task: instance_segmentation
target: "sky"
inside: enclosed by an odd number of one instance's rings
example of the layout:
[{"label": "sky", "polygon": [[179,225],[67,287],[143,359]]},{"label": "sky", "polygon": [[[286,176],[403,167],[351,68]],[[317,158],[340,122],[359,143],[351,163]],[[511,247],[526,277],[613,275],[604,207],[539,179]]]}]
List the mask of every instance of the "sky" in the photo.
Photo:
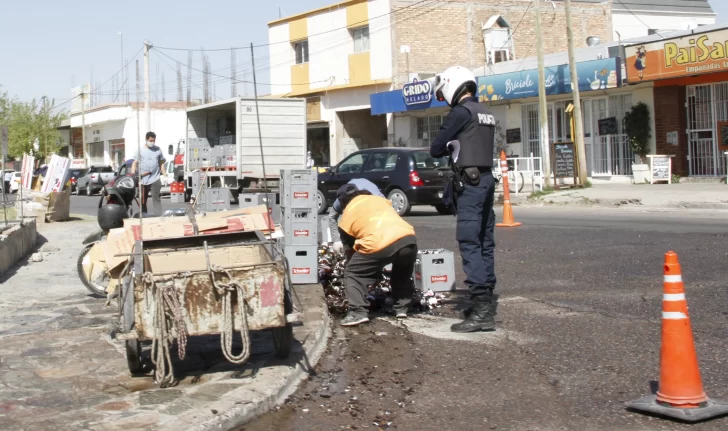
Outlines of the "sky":
[{"label": "sky", "polygon": [[[145,39],[157,47],[180,48],[184,50],[152,50],[150,58],[150,85],[156,100],[174,101],[177,97],[176,62],[182,63],[183,97],[186,97],[188,49],[217,49],[267,43],[267,22],[279,18],[279,7],[283,17],[331,4],[338,0],[278,0],[272,2],[217,0],[213,2],[156,0],[93,1],[77,0],[73,3],[54,0],[11,1],[3,9],[0,31],[0,90],[24,100],[47,96],[60,105],[71,97],[71,87],[90,82],[107,83],[96,90],[101,104],[118,99],[121,74],[114,77],[122,67],[120,42],[123,36],[124,58],[127,62],[136,55],[143,73],[143,57],[140,52]],[[230,81],[224,78],[231,75],[231,55],[229,50],[205,52],[209,59],[211,72],[220,75],[211,77],[211,90],[219,100],[229,97],[231,90]],[[269,84],[268,47],[255,48],[257,77],[258,83]],[[250,49],[236,50],[237,78],[252,81]],[[716,21],[728,23],[728,0],[709,0],[718,17]],[[201,98],[202,73],[192,70],[192,98]],[[128,68],[130,99],[135,100],[135,64],[132,60]],[[193,69],[202,69],[201,51],[194,51],[192,65]],[[252,84],[238,86],[238,93],[252,95]],[[269,93],[269,86],[260,85],[259,90],[264,94]]]}]

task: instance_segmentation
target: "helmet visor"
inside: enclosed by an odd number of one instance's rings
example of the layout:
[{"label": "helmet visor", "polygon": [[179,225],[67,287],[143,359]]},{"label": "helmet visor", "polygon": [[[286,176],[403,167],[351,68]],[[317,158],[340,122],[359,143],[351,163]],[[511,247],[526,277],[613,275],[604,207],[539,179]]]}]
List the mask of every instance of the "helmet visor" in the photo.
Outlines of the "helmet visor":
[{"label": "helmet visor", "polygon": [[443,85],[442,79],[440,75],[437,75],[434,80],[435,96],[437,100],[441,102],[445,101],[445,99],[442,92],[442,83]]}]

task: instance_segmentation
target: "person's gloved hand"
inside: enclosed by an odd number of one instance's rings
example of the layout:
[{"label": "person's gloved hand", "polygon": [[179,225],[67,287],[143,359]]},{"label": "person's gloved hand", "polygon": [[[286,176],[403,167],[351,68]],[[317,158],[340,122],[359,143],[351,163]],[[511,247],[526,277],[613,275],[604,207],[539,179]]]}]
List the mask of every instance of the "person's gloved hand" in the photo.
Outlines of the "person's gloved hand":
[{"label": "person's gloved hand", "polygon": [[338,254],[342,254],[343,252],[343,243],[340,241],[338,241],[333,243],[333,248],[334,252]]}]

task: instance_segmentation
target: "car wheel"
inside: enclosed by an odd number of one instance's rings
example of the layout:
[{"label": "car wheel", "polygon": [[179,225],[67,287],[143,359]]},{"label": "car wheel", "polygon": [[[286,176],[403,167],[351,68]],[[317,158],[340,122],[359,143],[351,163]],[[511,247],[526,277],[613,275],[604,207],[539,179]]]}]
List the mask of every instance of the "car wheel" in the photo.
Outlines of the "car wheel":
[{"label": "car wheel", "polygon": [[398,215],[403,216],[407,215],[411,209],[411,205],[406,195],[402,190],[398,189],[394,189],[389,193],[388,198],[392,203],[394,209]]},{"label": "car wheel", "polygon": [[93,192],[90,184],[87,184],[86,189],[86,195],[88,196],[92,196]]},{"label": "car wheel", "polygon": [[453,210],[451,206],[447,206],[443,204],[437,204],[439,205],[435,205],[435,207],[438,213],[442,215],[451,215],[453,214]]},{"label": "car wheel", "polygon": [[322,191],[321,190],[317,190],[317,202],[318,214],[324,214],[328,208],[328,206],[324,195]]}]

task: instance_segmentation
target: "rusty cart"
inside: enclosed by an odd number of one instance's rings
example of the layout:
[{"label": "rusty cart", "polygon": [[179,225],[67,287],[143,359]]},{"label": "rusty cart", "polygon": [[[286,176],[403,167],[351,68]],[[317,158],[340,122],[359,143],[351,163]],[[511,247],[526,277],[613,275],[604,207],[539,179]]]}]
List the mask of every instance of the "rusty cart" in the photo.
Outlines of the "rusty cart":
[{"label": "rusty cart", "polygon": [[[250,355],[250,331],[272,329],[276,356],[285,358],[290,354],[293,338],[291,322],[295,321],[290,294],[290,284],[286,269],[286,261],[275,242],[267,239],[260,231],[244,231],[147,240],[136,239],[133,252],[121,279],[119,301],[120,328],[116,338],[125,340],[128,365],[131,373],[142,372],[141,341],[152,341],[152,361],[155,366],[155,379],[163,386],[173,381],[171,346],[176,341],[179,359],[184,359],[187,337],[220,335],[222,352],[230,362],[241,364],[246,362]],[[242,339],[242,351],[233,354],[233,333],[238,331]]]}]

